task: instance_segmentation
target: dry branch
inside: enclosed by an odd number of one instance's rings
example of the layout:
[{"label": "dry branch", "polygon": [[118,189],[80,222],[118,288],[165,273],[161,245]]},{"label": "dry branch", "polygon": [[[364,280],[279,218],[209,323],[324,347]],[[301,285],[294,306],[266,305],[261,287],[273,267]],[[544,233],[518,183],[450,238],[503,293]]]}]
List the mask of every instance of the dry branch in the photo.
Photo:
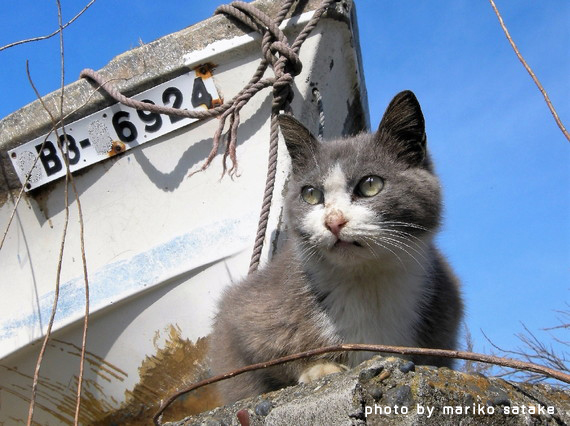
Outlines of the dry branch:
[{"label": "dry branch", "polygon": [[75,425],[79,425],[79,418],[85,357],[89,307],[89,290],[84,240],[84,225],[82,211],[78,192],[70,170],[68,153],[68,149],[63,150],[58,131],[58,125],[62,126],[64,141],[67,141],[64,124],[64,114],[65,60],[64,54],[63,31],[61,8],[60,0],[56,0],[58,11],[58,20],[60,28],[61,87],[60,100],[60,118],[58,122],[46,105],[34,84],[29,71],[29,64],[25,63],[29,81],[37,97],[52,121],[52,129],[55,133],[66,169],[64,192],[65,216],[63,234],[61,243],[56,276],[56,287],[52,309],[49,322],[36,365],[32,385],[32,394],[30,401],[27,424],[28,426],[32,424],[39,374],[44,355],[54,322],[59,296],[60,281],[66,237],[69,220],[69,183],[71,183],[77,204],[80,226],[80,238],[84,277],[86,301],[80,363],[80,368],[76,398],[76,406],[74,420]]},{"label": "dry branch", "polygon": [[14,42],[1,47],[0,46],[0,51],[19,45],[27,43],[39,41],[51,38],[59,33],[64,29],[71,24],[83,14],[96,0],[91,0],[82,10],[63,26],[60,25],[58,29],[50,34],[44,36],[40,36]]},{"label": "dry branch", "polygon": [[153,418],[155,425],[159,425],[162,414],[170,404],[180,396],[204,386],[234,377],[244,373],[297,360],[334,352],[361,351],[380,352],[404,355],[415,355],[432,356],[475,361],[539,373],[570,384],[570,375],[538,364],[500,357],[463,351],[392,346],[361,344],[342,344],[307,351],[240,368],[224,374],[215,376],[192,385],[178,392],[167,399],[161,406]]},{"label": "dry branch", "polygon": [[[36,397],[40,370],[43,358],[51,332],[53,326],[59,298],[60,282],[64,251],[69,215],[68,190],[67,192],[69,174],[66,174],[64,199],[65,207],[65,217],[61,243],[57,267],[56,278],[56,283],[52,308],[47,328],[36,364],[33,378],[32,389],[32,395],[31,395],[27,422],[27,426],[32,424],[33,415]],[[29,82],[39,100],[44,108],[53,119],[51,113],[45,104],[33,82],[30,73],[27,61],[26,68]]]},{"label": "dry branch", "polygon": [[505,34],[516,55],[527,71],[539,89],[543,96],[549,109],[553,116],[558,126],[568,141],[570,141],[570,135],[561,121],[546,91],[534,73],[521,54],[513,40],[493,0],[489,0],[494,11]]}]

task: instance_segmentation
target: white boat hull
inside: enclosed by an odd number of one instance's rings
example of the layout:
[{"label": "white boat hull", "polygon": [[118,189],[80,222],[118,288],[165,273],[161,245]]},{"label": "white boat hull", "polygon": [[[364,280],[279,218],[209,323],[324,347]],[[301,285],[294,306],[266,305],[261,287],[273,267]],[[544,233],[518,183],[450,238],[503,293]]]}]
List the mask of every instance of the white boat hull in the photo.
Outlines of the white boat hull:
[{"label": "white boat hull", "polygon": [[[206,346],[217,299],[225,287],[247,275],[266,177],[271,89],[264,89],[243,108],[238,135],[238,177],[221,179],[222,155],[218,155],[207,170],[188,177],[207,157],[219,120],[200,121],[164,135],[151,142],[91,166],[74,175],[83,210],[90,293],[90,315],[80,423],[122,423],[149,418],[160,402],[178,389],[208,375]],[[64,183],[62,178],[23,196],[0,254],[0,292],[0,423],[9,424],[27,420],[33,373],[54,300],[57,262],[65,220]],[[317,133],[319,112],[313,98],[314,86],[322,93],[326,118],[325,136],[339,136],[368,126],[367,104],[352,10],[344,19],[334,16],[323,19],[301,49],[302,73],[295,78],[293,108],[295,115]],[[41,366],[34,420],[43,425],[68,424],[73,422],[85,302],[84,283],[76,202],[71,201],[58,304],[52,337]],[[213,79],[222,97],[228,101],[248,82],[260,61],[259,40],[246,35],[219,40],[200,50],[188,52],[182,61],[189,68],[205,63],[215,64]],[[278,175],[262,262],[268,259],[282,236],[282,194],[289,167],[288,155],[280,141]],[[174,406],[165,419],[216,406],[215,393],[206,389]],[[0,227],[5,229],[13,209],[13,191],[7,191],[0,207]],[[286,34],[297,33],[311,12],[289,21]],[[2,151],[11,148],[6,140],[0,140]],[[24,117],[31,112],[24,109],[17,113]]]}]

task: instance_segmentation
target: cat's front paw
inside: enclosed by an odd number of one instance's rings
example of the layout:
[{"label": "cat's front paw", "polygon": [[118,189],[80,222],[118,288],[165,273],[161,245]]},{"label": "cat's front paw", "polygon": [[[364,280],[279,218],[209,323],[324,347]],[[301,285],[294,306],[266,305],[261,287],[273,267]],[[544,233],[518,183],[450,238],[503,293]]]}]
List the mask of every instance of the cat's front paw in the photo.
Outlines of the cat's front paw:
[{"label": "cat's front paw", "polygon": [[314,381],[322,377],[327,375],[344,371],[348,371],[348,367],[337,363],[331,362],[319,362],[305,369],[301,374],[298,381],[300,383],[309,383]]}]

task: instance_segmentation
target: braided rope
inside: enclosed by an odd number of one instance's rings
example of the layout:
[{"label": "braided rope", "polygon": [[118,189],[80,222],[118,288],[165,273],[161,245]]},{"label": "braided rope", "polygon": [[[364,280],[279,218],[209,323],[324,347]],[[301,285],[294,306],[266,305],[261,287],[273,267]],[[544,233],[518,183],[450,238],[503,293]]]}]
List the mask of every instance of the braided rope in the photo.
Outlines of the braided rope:
[{"label": "braided rope", "polygon": [[[84,69],[80,74],[80,78],[90,78],[118,102],[135,109],[187,118],[204,119],[217,117],[221,120],[213,138],[212,149],[201,167],[190,175],[205,170],[213,160],[217,152],[229,116],[229,129],[226,134],[226,147],[223,158],[223,168],[222,177],[226,172],[230,175],[237,175],[236,147],[241,108],[259,91],[269,86],[273,86],[273,97],[270,130],[270,139],[266,183],[255,241],[249,269],[250,274],[258,268],[264,244],[277,171],[278,133],[277,116],[283,111],[291,115],[290,104],[293,97],[292,84],[294,77],[301,72],[302,64],[298,55],[300,47],[317,24],[325,10],[336,0],[323,0],[309,21],[291,45],[279,27],[295,0],[288,0],[283,2],[277,15],[272,19],[253,5],[240,1],[218,7],[214,14],[225,14],[242,22],[254,30],[262,34],[261,46],[263,57],[254,74],[244,88],[233,98],[220,106],[207,110],[184,110],[137,101],[122,95],[112,82],[105,81],[99,73],[91,69]],[[262,78],[269,65],[273,67],[274,77]],[[228,171],[226,161],[229,156],[232,164]]]},{"label": "braided rope", "polygon": [[[294,77],[291,73],[283,73],[285,66],[285,62],[288,56],[284,54],[277,62],[274,66],[274,71],[278,79],[274,82],[274,97],[271,120],[269,157],[266,184],[256,238],[250,264],[249,273],[253,273],[258,268],[264,243],[272,200],[277,168],[278,136],[278,126],[277,119],[281,105],[285,111],[291,113],[289,105],[293,94],[291,87],[291,83]],[[312,30],[317,24],[324,11],[336,0],[323,0],[321,4],[299,35],[298,35],[290,49],[294,56],[298,58],[297,54],[301,46]],[[297,75],[300,71],[300,60],[297,67],[293,65]],[[273,43],[274,46],[278,43]]]},{"label": "braided rope", "polygon": [[322,96],[317,88],[313,88],[313,97],[314,97],[317,104],[317,108],[319,115],[319,120],[318,137],[321,141],[323,139],[325,123],[325,118],[323,104]]}]

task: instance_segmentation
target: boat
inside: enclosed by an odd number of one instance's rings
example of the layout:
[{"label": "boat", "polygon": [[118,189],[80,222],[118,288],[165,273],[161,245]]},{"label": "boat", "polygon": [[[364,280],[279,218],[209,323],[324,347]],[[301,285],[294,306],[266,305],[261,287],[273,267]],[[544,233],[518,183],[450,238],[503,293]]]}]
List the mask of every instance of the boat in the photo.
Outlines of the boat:
[{"label": "boat", "polygon": [[[52,121],[39,100],[0,120],[0,150],[3,172],[0,181],[0,230],[5,236],[0,249],[0,424],[23,424],[28,417],[34,373],[54,305],[60,250],[66,228],[56,312],[38,378],[33,421],[43,425],[74,424],[86,302],[82,251],[86,258],[89,293],[89,317],[79,417],[79,424],[147,424],[161,402],[181,388],[208,376],[207,342],[218,297],[225,288],[247,275],[256,236],[267,174],[272,91],[270,86],[260,91],[241,109],[236,148],[238,166],[233,175],[223,174],[224,154],[219,151],[204,170],[220,120],[186,118],[142,112],[116,102],[89,79],[83,77],[65,87],[64,127],[54,132]],[[190,110],[210,110],[233,98],[247,84],[262,59],[260,34],[222,14],[119,55],[98,72],[105,79],[112,80],[119,92],[138,100]],[[294,78],[291,110],[315,134],[331,137],[354,134],[369,128],[368,105],[353,1],[333,2],[299,50],[302,71]],[[260,262],[266,263],[287,236],[283,223],[283,192],[290,165],[284,143],[280,139],[275,187]],[[215,389],[206,388],[174,403],[165,413],[164,420],[180,418],[218,405]],[[293,40],[313,16],[321,1],[307,0],[279,25],[288,40]],[[281,1],[258,0],[250,4],[272,18],[277,15]],[[66,142],[73,184],[67,183],[65,161],[56,141]],[[60,97],[57,91],[42,98],[45,105],[54,105]],[[81,204],[82,224],[79,215],[76,192]]]}]

